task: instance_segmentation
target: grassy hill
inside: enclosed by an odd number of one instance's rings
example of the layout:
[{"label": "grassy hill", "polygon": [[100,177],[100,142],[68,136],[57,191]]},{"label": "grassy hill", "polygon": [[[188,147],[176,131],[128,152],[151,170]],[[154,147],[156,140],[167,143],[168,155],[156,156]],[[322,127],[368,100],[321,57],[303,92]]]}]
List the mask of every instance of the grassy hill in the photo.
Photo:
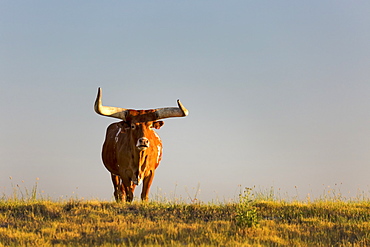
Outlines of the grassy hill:
[{"label": "grassy hill", "polygon": [[155,202],[145,203],[135,202],[130,204],[99,201],[90,201],[74,199],[62,202],[48,200],[4,198],[0,200],[0,246],[370,246],[370,200],[357,201],[323,200],[312,202],[289,202],[277,200],[265,200],[253,198],[248,191],[241,196],[239,203],[219,204]]}]

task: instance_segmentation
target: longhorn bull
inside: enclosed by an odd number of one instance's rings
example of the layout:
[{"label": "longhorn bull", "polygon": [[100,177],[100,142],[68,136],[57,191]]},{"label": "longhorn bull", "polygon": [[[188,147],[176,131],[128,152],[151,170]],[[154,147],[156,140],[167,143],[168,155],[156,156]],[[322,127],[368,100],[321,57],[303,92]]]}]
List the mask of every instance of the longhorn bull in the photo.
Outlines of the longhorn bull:
[{"label": "longhorn bull", "polygon": [[143,201],[147,201],[149,192],[154,176],[156,167],[158,167],[162,157],[162,143],[160,138],[154,129],[159,129],[165,124],[161,119],[176,117],[183,117],[188,115],[188,111],[178,99],[178,107],[170,107],[147,110],[136,110],[107,106],[102,106],[102,91],[99,87],[94,107],[96,113],[105,116],[121,119],[122,121],[111,124],[107,129],[104,143],[102,149],[102,159],[105,166],[111,174],[114,190],[114,197],[117,202],[124,200],[130,203],[133,199],[133,194],[136,186],[143,183],[141,198]]}]

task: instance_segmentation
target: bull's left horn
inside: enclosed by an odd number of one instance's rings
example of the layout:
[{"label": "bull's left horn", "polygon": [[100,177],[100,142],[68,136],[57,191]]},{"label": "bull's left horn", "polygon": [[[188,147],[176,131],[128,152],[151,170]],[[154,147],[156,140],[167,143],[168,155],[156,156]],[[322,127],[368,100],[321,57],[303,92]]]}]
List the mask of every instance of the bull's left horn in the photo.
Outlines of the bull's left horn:
[{"label": "bull's left horn", "polygon": [[111,117],[118,118],[124,120],[126,119],[126,115],[127,109],[117,107],[105,106],[102,105],[102,90],[99,86],[97,95],[94,106],[95,112],[101,115]]},{"label": "bull's left horn", "polygon": [[164,108],[156,109],[156,112],[158,119],[161,119],[175,117],[184,117],[188,115],[189,113],[189,111],[184,107],[180,101],[181,100],[177,100],[178,105],[177,109],[176,107],[168,107]]}]

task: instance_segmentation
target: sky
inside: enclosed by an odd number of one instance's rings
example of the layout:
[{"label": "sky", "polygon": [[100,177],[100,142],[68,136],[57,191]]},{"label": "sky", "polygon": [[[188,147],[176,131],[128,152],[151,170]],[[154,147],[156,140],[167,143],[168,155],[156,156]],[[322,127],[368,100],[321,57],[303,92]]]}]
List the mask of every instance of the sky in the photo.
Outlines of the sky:
[{"label": "sky", "polygon": [[[134,109],[149,109],[176,105],[178,98],[191,113],[186,118],[165,119],[165,124],[158,132],[163,142],[164,152],[162,161],[156,172],[150,195],[150,199],[181,199],[187,201],[224,202],[237,200],[239,193],[247,186],[264,193],[273,190],[281,197],[304,199],[339,194],[346,198],[370,195],[370,31],[370,1],[236,1],[93,1],[2,1],[0,9],[0,82],[1,88],[0,107],[2,114],[0,125],[0,195],[10,196],[14,190],[31,190],[36,184],[39,195],[56,199],[75,197],[89,199],[112,200],[113,191],[109,174],[101,162],[101,147],[104,140],[106,127],[117,120],[97,115],[93,109],[98,86],[103,88],[103,104]],[[142,187],[138,187],[134,195],[138,198]]]}]

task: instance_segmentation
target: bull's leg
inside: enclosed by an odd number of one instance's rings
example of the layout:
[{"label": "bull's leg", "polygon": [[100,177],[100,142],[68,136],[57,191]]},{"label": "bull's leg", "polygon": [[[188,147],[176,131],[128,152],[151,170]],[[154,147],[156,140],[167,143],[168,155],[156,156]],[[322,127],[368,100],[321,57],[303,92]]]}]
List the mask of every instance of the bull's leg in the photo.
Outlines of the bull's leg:
[{"label": "bull's leg", "polygon": [[126,202],[132,202],[134,197],[134,195],[133,195],[136,185],[131,182],[132,181],[126,180],[128,181],[123,180],[123,184],[126,195]]},{"label": "bull's leg", "polygon": [[131,202],[133,200],[134,194],[133,196],[136,185],[132,183],[131,184],[131,185],[129,189],[130,199],[129,201],[126,197],[126,201]]},{"label": "bull's leg", "polygon": [[123,185],[121,182],[121,178],[119,176],[112,174],[111,175],[112,180],[114,189],[114,195],[116,202],[121,202],[124,198],[125,194],[124,190]]},{"label": "bull's leg", "polygon": [[143,181],[143,187],[142,191],[141,196],[142,201],[148,201],[149,197],[149,195],[148,197],[150,189],[154,176],[154,171],[151,171],[149,176],[145,177]]}]

